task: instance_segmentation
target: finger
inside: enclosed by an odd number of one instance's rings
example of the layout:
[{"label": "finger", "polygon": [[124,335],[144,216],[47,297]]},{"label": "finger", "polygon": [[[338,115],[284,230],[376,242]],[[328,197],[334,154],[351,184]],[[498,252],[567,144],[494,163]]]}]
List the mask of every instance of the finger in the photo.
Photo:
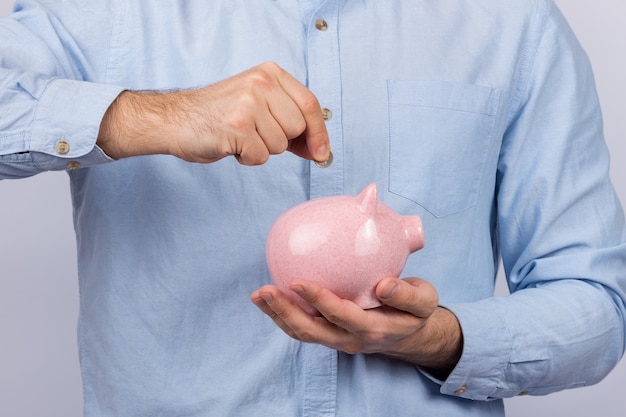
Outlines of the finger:
[{"label": "finger", "polygon": [[274,286],[265,286],[251,295],[251,301],[275,322],[274,323],[288,335],[293,338],[305,342],[322,344],[332,348],[338,349],[347,344],[345,340],[351,337],[344,329],[339,328],[322,317],[312,316],[307,313],[293,302]]},{"label": "finger", "polygon": [[[275,291],[275,287],[269,286],[265,286],[251,294],[250,299],[259,309],[273,320],[276,325],[280,328],[288,335],[296,339],[296,334],[286,323],[283,317],[288,320],[289,316],[288,309],[281,305],[281,294]],[[281,314],[274,310],[276,307]],[[276,303],[277,297],[279,301],[277,305]]]},{"label": "finger", "polygon": [[316,308],[325,319],[337,326],[351,332],[357,333],[366,327],[368,318],[366,313],[363,309],[353,302],[339,297],[331,291],[313,282],[299,279],[295,279],[291,284],[289,288]]},{"label": "finger", "polygon": [[[290,92],[285,90],[283,84],[276,79],[277,84],[280,88],[271,89],[266,96],[269,114],[274,121],[279,125],[284,135],[290,140],[301,136],[305,131],[307,126],[306,121],[299,106],[290,95]],[[286,76],[291,77],[288,74]]]},{"label": "finger", "polygon": [[420,318],[428,318],[438,306],[438,295],[436,290],[433,285],[426,281],[418,278],[401,279],[395,278],[387,278],[380,281],[376,288],[376,293],[378,297],[385,305],[404,311],[408,312]]},{"label": "finger", "polygon": [[330,148],[328,134],[325,121],[322,115],[322,110],[318,100],[312,92],[287,72],[277,67],[276,72],[277,79],[285,91],[295,103],[304,119],[305,124],[305,128],[299,137],[304,138],[296,141],[294,146],[290,146],[289,150],[304,158],[320,161],[326,160],[329,156]]},{"label": "finger", "polygon": [[229,126],[233,126],[237,134],[234,153],[241,164],[254,165],[266,162],[269,155],[281,153],[288,149],[289,144],[288,140],[301,136],[306,129],[306,122],[300,108],[279,80],[279,76],[292,80],[292,85],[309,91],[274,63],[265,63],[238,75],[246,87],[245,94],[240,94],[237,98],[238,111],[228,113]]},{"label": "finger", "polygon": [[315,283],[303,280],[294,280],[290,288],[308,302],[312,304],[332,326],[335,330],[334,335],[333,345],[325,344],[348,353],[373,353],[385,351],[389,347],[413,333],[423,326],[424,320],[408,312],[386,306],[365,310],[351,301],[340,298],[330,291]]},{"label": "finger", "polygon": [[256,132],[253,134],[237,142],[236,150],[234,156],[240,164],[249,166],[260,165],[268,161],[270,153],[264,142]]},{"label": "finger", "polygon": [[270,155],[276,155],[282,153],[288,149],[288,137],[281,125],[276,121],[272,115],[268,113],[268,117],[264,117],[257,120],[256,125],[257,132],[264,144],[267,150]]},{"label": "finger", "polygon": [[319,161],[323,161],[327,159],[320,159],[313,157],[309,149],[309,145],[307,141],[307,136],[303,133],[296,138],[289,140],[288,147],[288,151],[304,159],[311,160]]}]

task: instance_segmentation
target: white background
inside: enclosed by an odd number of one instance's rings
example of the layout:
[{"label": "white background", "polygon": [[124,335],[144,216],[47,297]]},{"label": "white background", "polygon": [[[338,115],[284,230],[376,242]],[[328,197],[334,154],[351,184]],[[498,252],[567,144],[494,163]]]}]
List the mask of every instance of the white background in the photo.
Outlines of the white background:
[{"label": "white background", "polygon": [[[0,182],[0,417],[73,417],[82,415],[82,393],[76,341],[76,325],[78,306],[78,295],[75,248],[68,181],[66,173],[46,173],[25,180]],[[622,202],[626,203],[626,112],[623,102],[626,95],[626,27],[623,23],[626,17],[626,3],[622,0],[557,0],[589,55],[593,64],[605,118],[605,132],[612,155],[612,177]],[[622,362],[601,384],[540,397],[522,397],[506,400],[507,415],[511,417],[584,416],[621,417],[626,416],[626,360]],[[14,0],[0,0],[0,16],[10,12]],[[504,287],[500,284],[498,292],[502,294]]]}]

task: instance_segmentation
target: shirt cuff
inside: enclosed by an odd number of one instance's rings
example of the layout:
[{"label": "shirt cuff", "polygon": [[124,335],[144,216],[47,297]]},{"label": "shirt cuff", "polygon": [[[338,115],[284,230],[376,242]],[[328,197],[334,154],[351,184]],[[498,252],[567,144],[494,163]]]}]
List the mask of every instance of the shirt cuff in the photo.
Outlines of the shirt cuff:
[{"label": "shirt cuff", "polygon": [[[499,310],[492,305],[497,299],[491,299],[486,302],[453,304],[444,306],[454,313],[459,321],[464,336],[462,356],[454,370],[442,384],[441,393],[469,399],[482,401],[498,399],[502,398],[504,393],[498,388],[503,378],[511,356],[512,337],[502,316],[493,312]],[[503,396],[523,395],[523,392],[510,392]]]},{"label": "shirt cuff", "polygon": [[96,145],[97,138],[102,118],[110,105],[124,89],[118,86],[62,79],[53,79],[46,87],[38,102],[27,147],[29,152],[38,153],[32,157],[39,167],[48,170],[57,170],[66,169],[76,165],[86,166],[111,161]]}]

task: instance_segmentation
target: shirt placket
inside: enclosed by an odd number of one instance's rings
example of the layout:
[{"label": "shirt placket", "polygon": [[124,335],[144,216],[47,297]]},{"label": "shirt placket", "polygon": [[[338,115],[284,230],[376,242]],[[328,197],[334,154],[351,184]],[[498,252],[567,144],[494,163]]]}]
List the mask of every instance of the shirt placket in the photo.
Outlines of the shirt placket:
[{"label": "shirt placket", "polygon": [[343,167],[344,163],[343,152],[344,141],[341,126],[341,80],[339,56],[338,23],[338,16],[339,6],[337,1],[327,1],[312,14],[308,25],[307,48],[308,86],[317,97],[322,108],[322,114],[326,122],[326,126],[329,134],[331,150],[333,154],[333,160],[331,164],[322,168],[312,162],[310,168],[310,197],[314,198],[343,193]]},{"label": "shirt placket", "polygon": [[[323,168],[312,162],[310,166],[310,197],[315,198],[324,196],[341,194],[343,190],[343,140],[341,126],[341,111],[340,102],[341,92],[338,38],[338,1],[325,1],[319,7],[311,2],[303,6],[313,6],[307,29],[307,44],[308,86],[319,100],[329,135],[333,161]],[[308,343],[304,347],[304,388],[303,417],[333,417],[336,413],[337,376],[337,351],[324,346]]]}]

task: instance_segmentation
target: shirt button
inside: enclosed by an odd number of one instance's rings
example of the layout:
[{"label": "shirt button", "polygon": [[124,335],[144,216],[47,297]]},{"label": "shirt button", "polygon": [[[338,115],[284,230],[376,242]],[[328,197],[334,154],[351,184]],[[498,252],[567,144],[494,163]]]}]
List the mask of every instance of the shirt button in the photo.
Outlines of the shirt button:
[{"label": "shirt button", "polygon": [[324,120],[330,120],[332,117],[332,113],[329,109],[325,108],[323,108],[322,111],[322,115]]},{"label": "shirt button", "polygon": [[78,168],[80,168],[81,165],[80,162],[74,161],[67,163],[67,170],[74,170]]},{"label": "shirt button", "polygon": [[67,154],[70,150],[70,146],[68,142],[62,140],[58,142],[57,143],[55,147],[57,153],[63,155]]},{"label": "shirt button", "polygon": [[328,25],[326,21],[323,19],[317,19],[315,23],[315,26],[318,30],[323,31],[327,30],[328,29]]},{"label": "shirt button", "polygon": [[467,390],[467,386],[466,385],[462,385],[456,390],[454,392],[455,395],[460,395],[464,394]]}]

